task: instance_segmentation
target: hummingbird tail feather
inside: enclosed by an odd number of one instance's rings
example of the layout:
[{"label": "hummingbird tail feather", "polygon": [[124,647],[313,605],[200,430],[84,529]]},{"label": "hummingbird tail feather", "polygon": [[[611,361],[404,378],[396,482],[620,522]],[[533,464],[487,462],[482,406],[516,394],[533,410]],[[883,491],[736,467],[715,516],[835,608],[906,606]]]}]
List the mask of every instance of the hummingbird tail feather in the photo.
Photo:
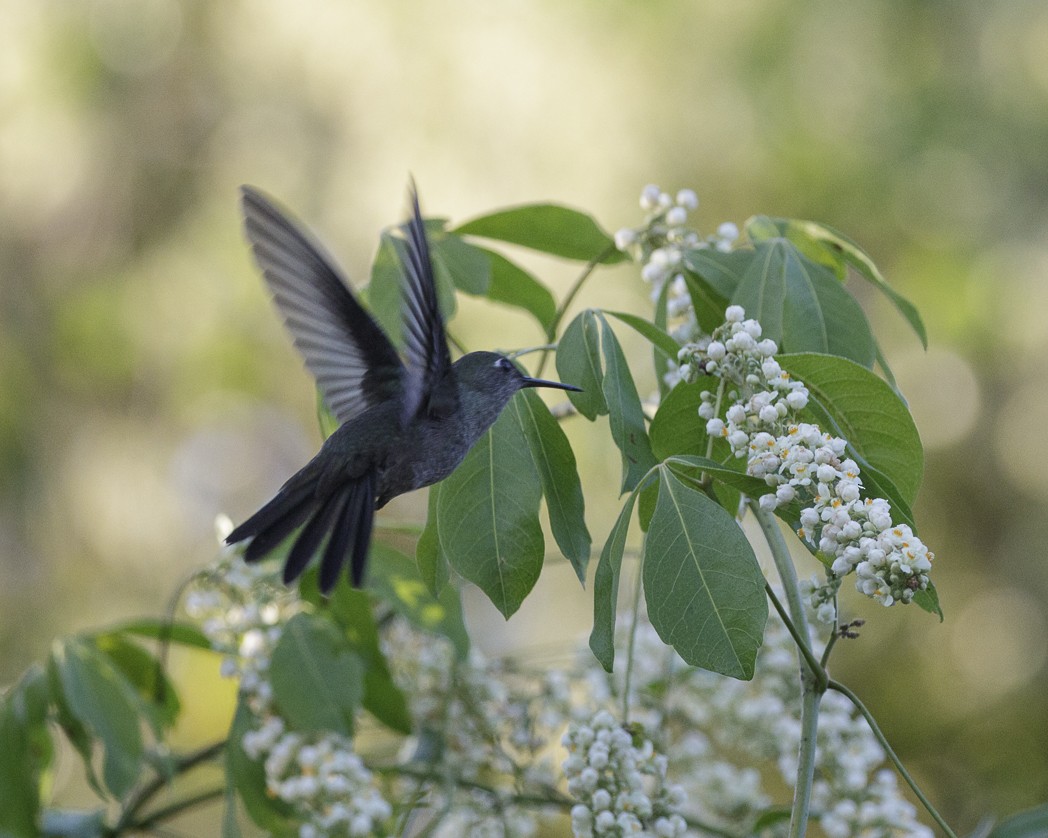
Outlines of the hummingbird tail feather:
[{"label": "hummingbird tail feather", "polygon": [[250,563],[257,561],[275,547],[305,520],[315,507],[316,501],[312,486],[305,485],[291,488],[285,487],[271,500],[241,525],[233,530],[226,539],[226,544],[235,544],[248,538],[252,538],[244,553],[244,560]]},{"label": "hummingbird tail feather", "polygon": [[337,489],[324,501],[302,529],[290,551],[283,570],[283,579],[286,585],[295,580],[304,570],[320,545],[324,537],[332,527],[332,522],[349,497],[349,485]]},{"label": "hummingbird tail feather", "polygon": [[350,553],[350,579],[353,586],[360,588],[363,579],[371,533],[374,511],[374,473],[368,473],[356,481],[346,485],[340,496],[340,509],[322,559],[319,583],[322,592],[328,593],[336,582],[340,571]]}]

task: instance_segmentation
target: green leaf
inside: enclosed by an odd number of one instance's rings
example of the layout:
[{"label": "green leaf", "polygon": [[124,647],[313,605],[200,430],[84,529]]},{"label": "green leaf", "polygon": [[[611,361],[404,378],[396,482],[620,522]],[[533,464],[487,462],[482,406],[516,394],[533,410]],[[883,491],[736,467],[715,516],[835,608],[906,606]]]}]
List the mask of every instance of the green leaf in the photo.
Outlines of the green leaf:
[{"label": "green leaf", "polygon": [[287,621],[271,657],[270,676],[275,702],[291,727],[300,730],[330,730],[349,736],[353,730],[355,712],[362,701],[364,665],[329,619],[300,612]]},{"label": "green leaf", "polygon": [[[676,357],[670,358],[657,348],[653,348],[652,353],[655,373],[659,391],[660,400],[666,397],[670,389],[666,379],[672,363],[676,363]],[[655,302],[653,322],[655,326],[663,331],[667,330],[668,310],[668,295],[671,283],[664,283]]]},{"label": "green leaf", "polygon": [[190,623],[151,618],[142,618],[115,624],[105,630],[104,634],[125,634],[166,641],[210,651],[212,647],[208,639],[198,627]]},{"label": "green leaf", "polygon": [[[780,365],[795,378],[804,382],[816,403],[805,410],[821,425],[820,416],[829,416],[834,428],[822,427],[825,432],[838,433],[848,441],[865,479],[868,465],[884,476],[898,492],[907,505],[913,505],[923,476],[923,450],[918,432],[906,406],[889,385],[865,368],[845,359],[815,354],[777,355]],[[812,412],[816,407],[822,414]]]},{"label": "green leaf", "polygon": [[658,503],[645,541],[643,575],[649,619],[664,642],[672,646],[687,663],[736,678],[749,679],[753,674],[756,654],[762,642],[767,615],[764,578],[749,542],[734,519],[710,498],[680,482],[667,468],[661,468]]},{"label": "green leaf", "polygon": [[1048,832],[1048,804],[1042,804],[1009,817],[997,824],[989,834],[988,838],[1043,838]]},{"label": "green leaf", "polygon": [[155,656],[122,633],[107,632],[89,637],[99,651],[106,656],[135,689],[152,728],[158,737],[176,721],[181,706],[176,690]]},{"label": "green leaf", "polygon": [[641,403],[623,352],[611,328],[603,317],[599,317],[601,329],[601,346],[605,369],[602,387],[604,398],[608,408],[612,438],[621,452],[623,477],[620,492],[631,491],[656,463],[647,434]]},{"label": "green leaf", "polygon": [[36,823],[40,805],[38,775],[31,751],[28,732],[23,721],[18,718],[11,697],[0,702],[0,835],[15,838],[35,838],[39,833]]},{"label": "green leaf", "polygon": [[940,622],[944,622],[944,614],[941,608],[937,591],[930,581],[927,590],[915,592],[913,601],[917,604],[924,610],[939,617]]},{"label": "green leaf", "polygon": [[748,316],[760,320],[765,336],[777,341],[785,352],[818,352],[848,358],[868,368],[872,366],[877,351],[868,322],[860,306],[828,269],[804,257],[793,243],[781,238],[758,242],[753,259],[731,301],[744,307]]},{"label": "green leaf", "polygon": [[708,290],[703,294],[708,300],[711,296],[725,300],[725,306],[720,309],[721,319],[714,325],[719,325],[723,320],[723,315],[727,300],[731,299],[752,261],[754,253],[751,249],[741,249],[723,253],[713,248],[698,248],[684,251],[683,261],[689,272],[704,283]]},{"label": "green leaf", "polygon": [[656,457],[661,460],[673,455],[686,454],[701,456],[706,453],[708,437],[705,430],[705,422],[698,414],[698,409],[702,402],[700,395],[703,388],[693,384],[678,383],[661,402],[650,425],[649,431],[651,446]]},{"label": "green leaf", "polygon": [[505,410],[493,425],[475,444],[461,464],[444,482],[439,493],[437,509],[441,550],[457,572],[480,588],[507,619],[516,611],[537,580],[543,563],[544,541],[537,514],[541,497],[541,483],[528,449],[525,436],[515,410]]},{"label": "green leaf", "polygon": [[539,476],[546,501],[552,534],[565,557],[570,561],[580,581],[584,584],[591,546],[591,538],[585,523],[583,494],[574,455],[566,435],[541,398],[535,391],[528,389],[512,400],[509,407],[516,412],[518,421],[523,429],[529,451]]},{"label": "green leaf", "polygon": [[452,232],[462,235],[472,235],[504,241],[565,258],[588,262],[598,260],[606,265],[623,261],[628,257],[615,248],[614,241],[589,215],[563,206],[539,203],[510,208],[473,219],[455,228]]},{"label": "green leaf", "polygon": [[414,564],[409,557],[383,544],[372,543],[372,556],[373,564],[368,586],[398,613],[418,628],[448,638],[453,644],[460,660],[468,655],[470,642],[464,623],[459,592],[454,586],[446,585],[436,597],[421,578]]},{"label": "green leaf", "polygon": [[580,414],[592,421],[598,416],[608,414],[608,407],[603,394],[603,369],[600,346],[600,327],[595,310],[589,309],[578,314],[564,332],[558,343],[556,355],[556,366],[560,380],[582,387],[582,392],[567,391],[569,399]]},{"label": "green leaf", "polygon": [[491,261],[486,252],[464,241],[458,235],[448,234],[433,239],[431,249],[433,265],[436,273],[443,273],[446,284],[475,296],[485,295],[488,291],[491,281],[492,271]]},{"label": "green leaf", "polygon": [[551,292],[530,273],[497,252],[481,248],[476,248],[488,256],[492,273],[486,295],[493,301],[520,308],[532,314],[547,334],[556,317],[556,302]]},{"label": "green leaf", "polygon": [[602,550],[594,581],[594,621],[589,640],[589,646],[599,663],[609,672],[613,671],[615,649],[614,645],[619,582],[623,552],[637,493],[631,493],[624,504]]},{"label": "green leaf", "polygon": [[63,697],[65,710],[78,722],[84,732],[99,740],[104,748],[103,776],[106,787],[116,797],[122,797],[131,789],[139,775],[144,751],[139,726],[144,708],[134,688],[114,664],[87,641],[74,637],[55,643],[51,658]]},{"label": "green leaf", "polygon": [[439,535],[439,523],[437,515],[437,506],[441,484],[437,483],[428,488],[428,510],[426,524],[416,544],[415,557],[419,574],[431,594],[435,597],[439,595],[448,582],[448,562],[440,548]]},{"label": "green leaf", "polygon": [[602,313],[615,317],[635,330],[650,341],[654,346],[669,358],[675,361],[681,345],[662,329],[645,319],[628,313],[606,310]]},{"label": "green leaf", "polygon": [[850,265],[864,278],[885,295],[908,322],[926,349],[928,344],[926,329],[919,311],[911,302],[889,285],[872,260],[854,241],[830,227],[816,222],[793,219],[774,219],[778,223],[784,225],[784,234],[795,241],[802,237],[822,247],[831,258]]},{"label": "green leaf", "polygon": [[711,333],[724,322],[724,315],[730,298],[722,296],[714,291],[708,284],[696,275],[690,272],[684,272],[684,277],[698,325],[704,332]]},{"label": "green leaf", "polygon": [[[362,705],[377,719],[392,730],[406,734],[411,732],[412,722],[405,697],[399,688],[394,684],[384,655],[379,645],[378,632],[374,619],[370,597],[363,591],[344,584],[336,586],[328,602],[328,611],[343,629],[350,648],[359,655],[365,666]],[[410,566],[411,560],[376,542],[371,553],[373,569],[397,556]],[[312,576],[311,583],[315,583],[316,576]]]},{"label": "green leaf", "polygon": [[[394,345],[401,350],[404,346],[402,327],[402,297],[403,273],[402,266],[407,255],[405,242],[401,235],[394,235],[393,228],[382,233],[380,244],[372,264],[370,281],[363,295],[371,314]],[[456,311],[455,286],[446,265],[434,261],[434,272],[439,308],[445,321],[450,320]],[[430,220],[425,223],[436,248],[436,241],[442,236],[443,224],[438,220]]]},{"label": "green leaf", "polygon": [[251,820],[259,827],[277,836],[299,834],[292,821],[293,811],[291,805],[268,793],[266,782],[266,776],[263,763],[251,760],[242,748],[243,737],[256,726],[256,719],[242,697],[238,703],[231,727],[225,752],[225,761],[227,784],[235,789]]}]

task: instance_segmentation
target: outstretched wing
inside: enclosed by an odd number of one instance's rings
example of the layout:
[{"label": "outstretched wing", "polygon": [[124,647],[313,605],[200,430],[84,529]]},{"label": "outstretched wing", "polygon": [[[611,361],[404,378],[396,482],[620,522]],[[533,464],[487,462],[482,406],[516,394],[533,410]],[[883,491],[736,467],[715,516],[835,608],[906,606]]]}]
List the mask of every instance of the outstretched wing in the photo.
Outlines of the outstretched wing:
[{"label": "outstretched wing", "polygon": [[370,406],[397,396],[403,386],[404,368],[394,347],[378,325],[356,300],[323,248],[258,190],[245,185],[241,190],[246,232],[255,257],[297,347],[315,378],[329,408],[339,421],[344,423]]},{"label": "outstretched wing", "polygon": [[402,421],[406,423],[421,413],[436,417],[452,415],[458,408],[458,392],[456,387],[438,386],[452,365],[438,301],[429,248],[416,190],[413,183],[410,188],[411,214],[406,226],[406,258],[403,263],[405,279],[402,289],[403,299],[402,315],[406,356],[407,360]]}]

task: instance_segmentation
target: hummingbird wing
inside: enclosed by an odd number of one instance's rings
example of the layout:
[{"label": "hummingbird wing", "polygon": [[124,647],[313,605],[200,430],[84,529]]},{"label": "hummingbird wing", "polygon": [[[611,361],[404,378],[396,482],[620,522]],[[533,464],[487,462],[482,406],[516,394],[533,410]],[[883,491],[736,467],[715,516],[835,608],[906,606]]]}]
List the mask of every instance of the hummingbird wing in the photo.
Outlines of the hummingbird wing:
[{"label": "hummingbird wing", "polygon": [[378,325],[353,296],[330,257],[318,243],[254,187],[244,186],[241,191],[246,233],[255,257],[297,348],[304,357],[306,365],[315,378],[328,406],[339,421],[344,423],[373,405],[399,395],[404,377],[404,367],[394,347]]},{"label": "hummingbird wing", "polygon": [[416,189],[412,183],[410,193],[412,215],[407,223],[405,273],[402,316],[407,363],[404,381],[402,423],[406,424],[417,415],[424,414],[437,418],[451,415],[457,411],[459,398],[457,387],[439,386],[452,366],[438,300],[429,247]]}]

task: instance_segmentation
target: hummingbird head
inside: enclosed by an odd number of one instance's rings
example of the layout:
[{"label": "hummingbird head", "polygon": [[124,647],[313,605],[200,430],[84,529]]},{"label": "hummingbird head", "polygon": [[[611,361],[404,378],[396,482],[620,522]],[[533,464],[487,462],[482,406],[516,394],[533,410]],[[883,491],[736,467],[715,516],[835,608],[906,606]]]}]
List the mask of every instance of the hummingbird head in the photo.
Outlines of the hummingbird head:
[{"label": "hummingbird head", "polygon": [[521,372],[517,366],[505,356],[494,352],[478,351],[467,354],[454,363],[453,367],[464,409],[485,429],[492,424],[517,391],[528,387],[545,387],[578,392],[581,388],[568,384],[530,377]]}]

